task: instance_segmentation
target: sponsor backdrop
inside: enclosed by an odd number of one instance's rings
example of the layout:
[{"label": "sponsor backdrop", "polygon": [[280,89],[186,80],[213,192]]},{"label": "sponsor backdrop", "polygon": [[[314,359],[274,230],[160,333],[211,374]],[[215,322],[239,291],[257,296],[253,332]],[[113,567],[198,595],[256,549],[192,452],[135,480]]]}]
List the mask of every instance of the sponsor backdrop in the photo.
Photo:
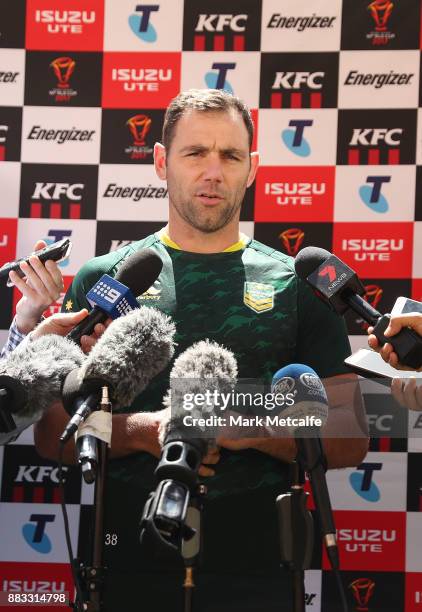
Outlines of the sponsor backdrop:
[{"label": "sponsor backdrop", "polygon": [[[387,312],[400,294],[422,300],[422,163],[421,8],[418,0],[159,0],[149,5],[133,0],[15,0],[0,8],[0,264],[29,252],[38,237],[50,243],[69,235],[74,245],[70,260],[62,265],[66,288],[85,260],[111,251],[162,227],[167,217],[167,186],[156,177],[152,163],[153,143],[159,139],[165,107],[182,88],[221,87],[242,97],[253,110],[262,164],[255,185],[248,190],[242,214],[242,228],[252,236],[292,256],[308,244],[330,249],[357,271],[366,286],[368,301]],[[345,584],[351,610],[422,612],[422,444],[413,435],[422,429],[422,419],[401,413],[388,396],[367,393],[368,422],[374,435],[370,453],[360,467],[328,473],[339,534]],[[0,573],[2,590],[72,590],[59,502],[56,466],[36,455],[30,430],[16,442],[0,450]],[[307,609],[338,612],[336,585],[323,554],[316,551],[314,568],[307,576]],[[92,490],[82,486],[77,468],[66,469],[68,511],[74,549],[86,533]],[[5,339],[17,295],[1,286],[0,341]],[[366,345],[364,324],[353,315],[347,317],[353,348]],[[105,546],[113,546],[113,534],[105,534]],[[58,311],[60,300],[48,310]]]}]

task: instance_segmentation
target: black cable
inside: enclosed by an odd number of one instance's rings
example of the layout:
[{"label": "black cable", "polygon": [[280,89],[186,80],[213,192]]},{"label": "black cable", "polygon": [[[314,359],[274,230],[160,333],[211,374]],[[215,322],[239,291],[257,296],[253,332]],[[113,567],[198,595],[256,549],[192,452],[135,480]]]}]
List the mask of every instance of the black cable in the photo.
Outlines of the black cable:
[{"label": "black cable", "polygon": [[344,588],[340,572],[338,569],[334,569],[334,575],[335,575],[338,588],[340,595],[341,602],[343,610],[343,612],[349,612],[349,610],[347,602]]},{"label": "black cable", "polygon": [[63,517],[66,543],[68,552],[69,560],[71,567],[72,575],[76,590],[76,595],[74,605],[75,611],[84,612],[84,598],[76,571],[75,566],[75,560],[73,554],[70,533],[68,516],[65,501],[65,496],[63,474],[63,460],[64,444],[60,442],[59,447],[58,469],[59,483],[59,487],[61,492],[60,501]]}]

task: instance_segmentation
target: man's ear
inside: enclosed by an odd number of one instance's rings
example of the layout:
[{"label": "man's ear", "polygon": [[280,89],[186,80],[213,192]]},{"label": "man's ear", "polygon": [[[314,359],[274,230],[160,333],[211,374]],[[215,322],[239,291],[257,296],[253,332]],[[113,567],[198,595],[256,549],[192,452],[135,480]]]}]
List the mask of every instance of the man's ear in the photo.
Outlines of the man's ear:
[{"label": "man's ear", "polygon": [[166,180],[166,149],[162,144],[157,142],[154,146],[154,163],[157,176],[162,180]]},{"label": "man's ear", "polygon": [[259,164],[259,156],[258,152],[251,152],[250,157],[250,168],[248,177],[247,182],[247,187],[250,187],[255,179],[256,174]]}]

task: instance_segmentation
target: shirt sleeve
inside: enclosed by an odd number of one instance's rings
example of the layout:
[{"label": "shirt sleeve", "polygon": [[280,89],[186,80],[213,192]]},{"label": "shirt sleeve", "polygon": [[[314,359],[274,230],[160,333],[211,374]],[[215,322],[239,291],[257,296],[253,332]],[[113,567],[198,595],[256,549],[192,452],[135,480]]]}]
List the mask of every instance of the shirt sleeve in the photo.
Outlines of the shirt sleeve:
[{"label": "shirt sleeve", "polygon": [[62,309],[63,312],[77,312],[83,308],[92,309],[92,308],[86,297],[86,295],[91,288],[102,275],[102,271],[95,266],[95,260],[91,260],[82,267],[76,275],[67,291],[63,300]]},{"label": "shirt sleeve", "polygon": [[344,364],[344,359],[351,354],[351,350],[344,318],[333,311],[316,296],[305,282],[298,278],[297,306],[298,312],[298,325],[296,349],[296,360],[313,368],[322,379],[331,376],[343,373],[350,373],[349,369]]},{"label": "shirt sleeve", "polygon": [[26,334],[22,334],[18,329],[16,322],[16,316],[15,316],[9,329],[9,334],[6,342],[1,351],[0,355],[0,359],[4,359],[12,352],[16,349],[26,336]]}]

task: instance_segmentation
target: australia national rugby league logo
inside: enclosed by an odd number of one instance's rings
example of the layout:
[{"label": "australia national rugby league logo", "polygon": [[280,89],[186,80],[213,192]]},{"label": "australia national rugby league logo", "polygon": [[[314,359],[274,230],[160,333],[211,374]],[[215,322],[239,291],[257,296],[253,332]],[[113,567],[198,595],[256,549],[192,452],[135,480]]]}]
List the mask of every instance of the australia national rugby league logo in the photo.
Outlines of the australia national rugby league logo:
[{"label": "australia national rugby league logo", "polygon": [[271,284],[267,284],[252,282],[244,282],[244,304],[255,312],[259,313],[271,310],[274,306],[274,288]]}]

